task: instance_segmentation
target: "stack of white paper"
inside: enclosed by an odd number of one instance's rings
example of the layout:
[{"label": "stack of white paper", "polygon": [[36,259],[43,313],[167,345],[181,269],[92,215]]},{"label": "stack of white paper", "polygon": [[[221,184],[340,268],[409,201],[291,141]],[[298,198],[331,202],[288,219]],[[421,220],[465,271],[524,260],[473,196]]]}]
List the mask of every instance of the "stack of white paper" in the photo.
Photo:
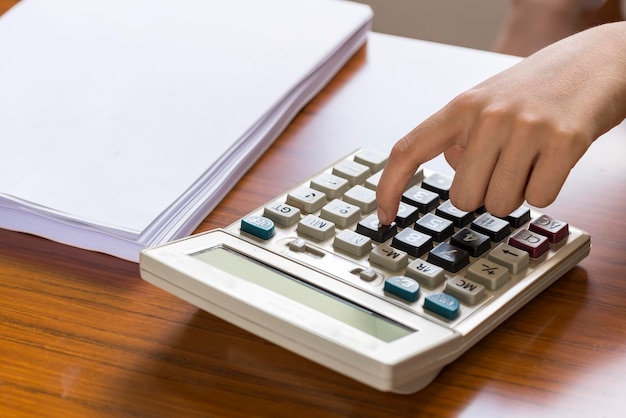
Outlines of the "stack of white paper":
[{"label": "stack of white paper", "polygon": [[3,148],[0,169],[0,227],[39,235],[64,243],[136,261],[142,248],[190,234],[314,94],[321,89],[366,39],[372,16],[369,7],[344,1],[324,0],[24,0],[0,18],[0,139]]}]

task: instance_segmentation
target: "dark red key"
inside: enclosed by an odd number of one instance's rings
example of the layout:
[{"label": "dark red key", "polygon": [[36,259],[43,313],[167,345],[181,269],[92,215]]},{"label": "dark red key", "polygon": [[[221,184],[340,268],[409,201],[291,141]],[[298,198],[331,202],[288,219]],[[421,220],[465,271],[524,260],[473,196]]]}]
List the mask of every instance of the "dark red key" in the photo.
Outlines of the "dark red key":
[{"label": "dark red key", "polygon": [[549,250],[549,243],[548,238],[542,235],[538,234],[526,229],[521,229],[509,238],[509,245],[527,252],[531,258],[538,258]]},{"label": "dark red key", "polygon": [[530,223],[529,228],[532,231],[547,237],[551,243],[557,243],[569,235],[569,227],[567,223],[557,220],[546,215],[543,215]]}]

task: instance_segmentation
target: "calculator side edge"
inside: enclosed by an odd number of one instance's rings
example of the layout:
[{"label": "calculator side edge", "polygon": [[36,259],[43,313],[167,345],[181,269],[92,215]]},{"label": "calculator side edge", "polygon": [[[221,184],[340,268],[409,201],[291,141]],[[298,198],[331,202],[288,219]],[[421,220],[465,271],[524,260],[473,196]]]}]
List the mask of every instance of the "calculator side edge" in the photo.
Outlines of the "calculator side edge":
[{"label": "calculator side edge", "polygon": [[[222,304],[216,304],[210,301],[216,298],[202,297],[188,290],[185,284],[179,286],[173,283],[179,279],[186,280],[183,274],[151,257],[147,251],[142,254],[140,276],[146,281],[192,304],[256,335],[306,358],[379,390],[404,394],[412,393],[428,385],[451,360],[449,354],[456,351],[459,341],[459,334],[453,333],[444,341],[439,341],[440,349],[443,345],[450,346],[444,350],[448,355],[442,356],[435,351],[429,350],[416,358],[402,360],[397,364],[377,364],[359,354],[330,341],[319,335],[313,335],[308,331],[299,329],[295,324],[284,323],[289,330],[282,329],[279,333],[270,326],[275,319],[270,314],[238,304],[235,309],[228,309]],[[363,357],[360,366],[355,368],[354,360]],[[345,361],[349,357],[353,363]],[[365,363],[372,367],[362,367]],[[166,281],[161,275],[168,277]],[[160,272],[155,275],[155,270]]]},{"label": "calculator side edge", "polygon": [[549,287],[557,281],[565,274],[590,254],[591,244],[590,235],[584,231],[578,230],[579,234],[576,239],[577,244],[571,252],[564,258],[564,262],[553,265],[546,271],[542,273],[542,280],[534,284],[527,289],[521,292],[516,292],[517,297],[502,302],[502,304],[495,304],[490,307],[489,312],[483,312],[477,313],[475,318],[468,318],[464,323],[460,324],[455,328],[463,335],[465,350],[471,347],[487,335]]}]

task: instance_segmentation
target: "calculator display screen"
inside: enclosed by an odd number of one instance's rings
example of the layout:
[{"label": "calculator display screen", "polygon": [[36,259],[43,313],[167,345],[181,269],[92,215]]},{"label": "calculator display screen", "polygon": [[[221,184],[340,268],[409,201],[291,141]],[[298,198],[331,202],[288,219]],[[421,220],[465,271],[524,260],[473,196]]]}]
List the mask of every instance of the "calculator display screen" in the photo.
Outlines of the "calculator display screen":
[{"label": "calculator display screen", "polygon": [[233,250],[222,247],[213,247],[190,255],[219,269],[249,282],[256,284],[351,326],[385,342],[391,342],[416,331],[360,306],[350,302],[263,263],[259,262]]}]

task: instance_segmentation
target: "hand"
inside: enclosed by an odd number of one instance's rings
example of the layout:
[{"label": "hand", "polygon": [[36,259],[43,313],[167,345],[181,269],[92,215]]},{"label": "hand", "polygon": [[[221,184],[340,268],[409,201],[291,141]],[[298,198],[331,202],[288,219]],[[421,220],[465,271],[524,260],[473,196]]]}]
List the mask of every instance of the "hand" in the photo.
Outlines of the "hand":
[{"label": "hand", "polygon": [[564,39],[542,50],[458,96],[447,105],[415,128],[394,145],[377,189],[378,215],[381,224],[389,224],[394,220],[400,198],[410,178],[420,165],[442,153],[456,172],[450,192],[452,203],[461,210],[471,211],[485,204],[487,210],[497,216],[506,216],[526,201],[532,206],[545,207],[554,201],[572,168],[596,138],[621,122],[626,115],[626,21],[599,26]]}]

